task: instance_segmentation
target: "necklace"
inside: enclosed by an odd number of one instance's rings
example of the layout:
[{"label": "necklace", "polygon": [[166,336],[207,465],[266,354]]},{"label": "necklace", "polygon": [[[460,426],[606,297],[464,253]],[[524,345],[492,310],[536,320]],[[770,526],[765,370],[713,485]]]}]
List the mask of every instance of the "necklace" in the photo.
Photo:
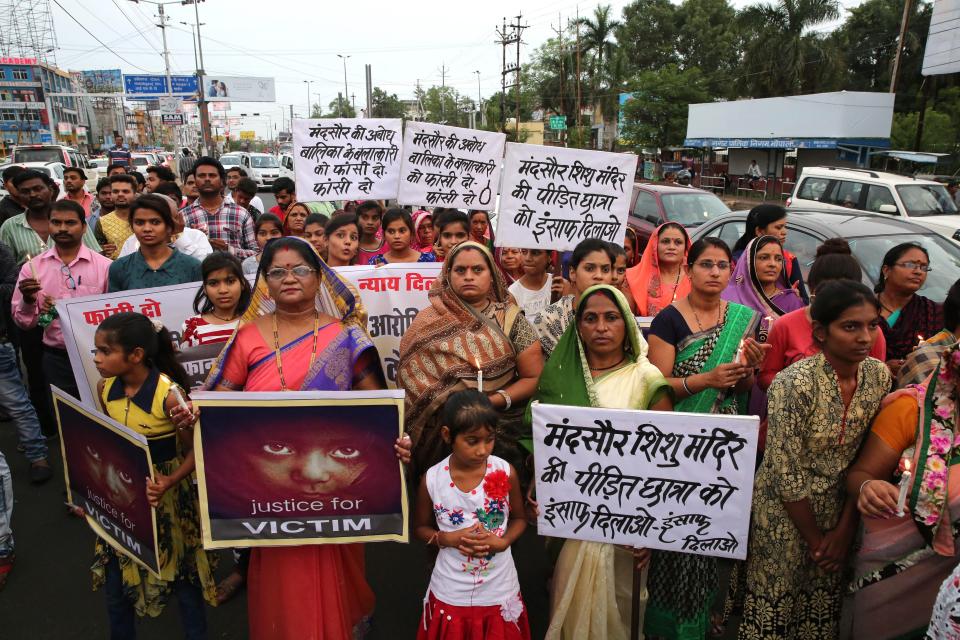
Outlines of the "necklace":
[{"label": "necklace", "polygon": [[902,307],[896,309],[892,309],[886,305],[883,301],[884,291],[878,294],[877,298],[882,308],[890,314],[894,313]]},{"label": "necklace", "polygon": [[672,302],[676,302],[677,298],[677,292],[679,285],[679,281],[681,277],[682,270],[682,266],[678,268],[676,279],[674,285],[673,291]]},{"label": "necklace", "polygon": [[[281,351],[279,343],[278,327],[276,311],[272,315],[274,344],[275,350],[275,358],[281,385],[281,391],[288,391],[283,371],[282,362]],[[317,353],[317,345],[319,329],[319,311],[315,311],[315,317],[313,333],[313,341],[311,355],[308,367],[308,372],[315,360]]]},{"label": "necklace", "polygon": [[[704,331],[701,321],[698,315],[695,306],[687,300],[692,310],[700,332]],[[721,300],[718,306],[718,310],[716,326],[721,325],[721,312],[723,307],[723,303]]]},{"label": "necklace", "polygon": [[612,369],[618,366],[624,362],[626,356],[624,355],[619,361],[612,365],[605,367],[590,367],[590,371],[604,371]]},{"label": "necklace", "polygon": [[228,318],[225,318],[218,315],[215,311],[211,311],[210,314],[214,317],[224,322],[231,322],[235,319],[235,315]]}]

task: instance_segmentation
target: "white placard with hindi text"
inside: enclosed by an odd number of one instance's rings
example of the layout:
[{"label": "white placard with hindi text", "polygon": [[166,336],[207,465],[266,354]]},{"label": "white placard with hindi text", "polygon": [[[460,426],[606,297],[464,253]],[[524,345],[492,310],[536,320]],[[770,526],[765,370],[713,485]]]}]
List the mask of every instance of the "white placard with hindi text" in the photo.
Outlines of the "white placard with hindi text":
[{"label": "white placard with hindi text", "polygon": [[401,119],[360,119],[337,118],[333,119],[293,119],[293,137],[296,191],[300,201],[392,199],[397,197],[401,159],[402,135]]},{"label": "white placard with hindi text", "polygon": [[584,239],[595,238],[623,244],[637,161],[637,155],[526,144],[507,143],[496,234],[496,246],[537,249],[572,250]]},{"label": "white placard with hindi text", "polygon": [[398,200],[400,205],[460,208],[470,210],[491,210],[495,208],[506,134],[413,121],[406,122]]},{"label": "white placard with hindi text", "polygon": [[545,535],[738,559],[746,558],[749,530],[759,418],[755,417],[574,407],[536,403],[533,408],[537,500],[539,504],[538,533]]}]

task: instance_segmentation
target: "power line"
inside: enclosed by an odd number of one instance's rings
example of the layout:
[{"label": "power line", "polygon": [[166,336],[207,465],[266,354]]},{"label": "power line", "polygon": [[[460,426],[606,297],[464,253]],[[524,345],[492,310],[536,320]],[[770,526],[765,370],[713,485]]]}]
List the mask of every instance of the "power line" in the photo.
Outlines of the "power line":
[{"label": "power line", "polygon": [[131,25],[134,29],[151,48],[159,55],[161,55],[161,53],[147,37],[143,31],[147,30],[143,27],[138,27],[122,8],[116,0],[112,0],[113,4],[123,16]]},{"label": "power line", "polygon": [[94,34],[82,23],[78,20],[61,4],[59,0],[52,0],[56,5],[72,20],[106,49],[127,64],[136,69],[149,73],[149,70],[134,64],[109,47]]}]

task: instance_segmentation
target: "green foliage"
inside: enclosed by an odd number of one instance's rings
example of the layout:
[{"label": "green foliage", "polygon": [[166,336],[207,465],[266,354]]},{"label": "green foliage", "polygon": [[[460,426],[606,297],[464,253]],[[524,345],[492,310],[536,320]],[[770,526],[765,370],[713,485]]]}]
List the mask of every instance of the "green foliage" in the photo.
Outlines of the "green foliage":
[{"label": "green foliage", "polygon": [[368,117],[387,118],[401,118],[405,116],[406,111],[404,106],[396,94],[388,94],[383,90],[378,87],[374,87],[372,91],[372,98],[371,113]]},{"label": "green foliage", "polygon": [[646,147],[664,147],[682,144],[686,133],[688,104],[709,101],[709,94],[703,74],[696,68],[681,70],[676,64],[669,64],[657,70],[640,72],[631,82],[629,88],[634,95],[624,106],[623,140],[635,149]]},{"label": "green foliage", "polygon": [[[951,115],[927,107],[925,115],[923,132],[919,151],[943,153],[950,153],[956,151],[957,128],[951,120]],[[915,147],[919,112],[895,113],[891,135],[891,148],[911,150]]]}]

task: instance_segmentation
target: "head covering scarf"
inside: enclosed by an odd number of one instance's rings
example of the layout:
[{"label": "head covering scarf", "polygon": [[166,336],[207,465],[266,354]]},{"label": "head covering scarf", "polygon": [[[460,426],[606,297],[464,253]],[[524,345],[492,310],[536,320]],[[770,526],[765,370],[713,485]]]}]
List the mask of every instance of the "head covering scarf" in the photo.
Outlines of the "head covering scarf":
[{"label": "head covering scarf", "polygon": [[426,423],[442,407],[450,393],[467,387],[463,380],[476,380],[478,366],[484,371],[484,389],[497,389],[514,376],[517,355],[508,337],[496,323],[479,313],[455,292],[450,283],[451,269],[457,255],[467,249],[477,250],[483,255],[492,275],[490,298],[492,304],[507,306],[509,311],[519,312],[515,305],[510,305],[506,284],[488,249],[479,243],[468,241],[453,248],[444,262],[440,277],[434,282],[428,295],[430,305],[419,313],[401,340],[397,379],[399,387],[406,391],[406,416],[407,430],[416,445]]},{"label": "head covering scarf", "polygon": [[485,239],[483,243],[490,251],[493,251],[495,244],[495,233],[489,212],[485,210],[470,210],[468,214],[468,234],[471,240],[473,240],[472,231],[472,218],[476,213],[481,213],[486,217],[487,223],[487,230],[485,235]]},{"label": "head covering scarf", "polygon": [[413,213],[412,217],[413,225],[413,236],[410,245],[415,250],[423,252],[433,252],[433,245],[423,245],[419,238],[419,228],[423,221],[430,217],[432,222],[433,215],[428,211],[422,209]]},{"label": "head covering scarf", "polygon": [[[344,280],[317,255],[321,266],[319,273],[320,281],[315,301],[316,309],[321,313],[338,319],[348,328],[357,328],[369,339],[367,331],[367,318],[359,297],[348,282]],[[263,272],[259,270],[250,303],[241,317],[233,334],[211,369],[203,386],[203,390],[210,390],[216,387],[222,378],[224,365],[240,328],[259,317],[276,311],[276,302],[270,297]],[[309,242],[301,238],[295,239],[305,243],[316,255],[316,251]]]},{"label": "head covering scarf", "polygon": [[[803,300],[795,290],[788,285],[785,264],[775,282],[779,293],[774,300],[767,297],[756,275],[755,262],[759,244],[763,238],[773,238],[772,236],[760,236],[749,242],[741,259],[737,264],[727,288],[720,295],[725,300],[741,304],[750,308],[762,315],[776,318],[804,306]],[[780,242],[774,238],[775,243],[782,250]]]},{"label": "head covering scarf", "polygon": [[653,316],[674,300],[681,299],[688,295],[691,287],[689,277],[683,272],[682,267],[686,262],[691,242],[686,230],[681,227],[685,240],[685,247],[681,263],[681,277],[671,300],[662,300],[664,293],[661,280],[658,251],[659,237],[665,226],[670,225],[670,229],[678,229],[677,223],[667,223],[659,226],[652,234],[647,244],[639,263],[626,271],[626,279],[633,297],[636,303],[639,316]]},{"label": "head covering scarf", "polygon": [[284,216],[282,230],[284,236],[295,237],[300,237],[298,236],[294,236],[290,226],[290,213],[294,207],[301,206],[307,209],[307,214],[308,216],[311,212],[308,202],[299,202],[295,201],[289,205],[284,213]]}]

